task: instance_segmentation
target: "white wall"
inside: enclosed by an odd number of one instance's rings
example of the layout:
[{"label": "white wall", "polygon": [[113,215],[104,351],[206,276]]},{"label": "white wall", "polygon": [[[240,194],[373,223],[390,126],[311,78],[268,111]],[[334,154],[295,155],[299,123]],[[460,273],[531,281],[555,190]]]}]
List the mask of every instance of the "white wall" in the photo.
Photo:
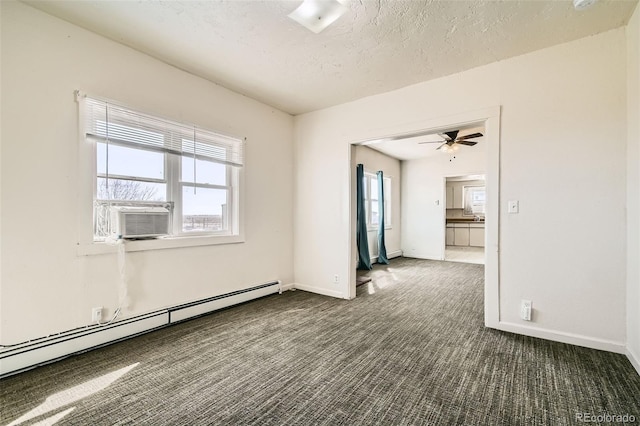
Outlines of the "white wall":
[{"label": "white wall", "polygon": [[636,6],[635,12],[626,29],[627,41],[627,154],[627,285],[627,342],[628,354],[640,374],[640,228],[640,7]]},{"label": "white wall", "polygon": [[292,282],[292,175],[293,171],[292,120],[291,116],[165,64],[145,55],[19,3],[2,1],[2,127],[2,192],[1,327],[0,343],[8,344],[88,324],[92,306],[105,306],[108,316],[117,305],[117,287],[119,280],[115,255],[78,256],[76,252],[78,216],[76,201],[79,197],[78,114],[73,93],[77,88],[93,95],[109,98],[150,113],[220,131],[247,137],[245,177],[245,242],[240,244],[135,252],[129,254],[131,307],[126,316],[249,287],[275,279]]},{"label": "white wall", "polygon": [[520,299],[533,300],[535,326],[571,335],[586,336],[602,342],[622,343],[626,340],[624,315],[625,247],[625,165],[626,160],[625,67],[625,49],[624,30],[620,29],[504,62],[502,69],[502,102],[504,106],[502,118],[501,197],[504,212],[508,200],[520,200],[520,215],[502,215],[501,232],[501,321],[522,324],[518,317]]},{"label": "white wall", "polygon": [[[388,256],[394,256],[399,255],[401,246],[400,242],[401,230],[401,210],[400,206],[401,192],[401,161],[391,157],[380,152],[364,146],[357,146],[355,152],[355,160],[356,164],[360,163],[364,165],[365,172],[374,173],[382,169],[384,177],[391,177],[391,194],[385,194],[385,198],[390,195],[391,203],[391,211],[390,218],[385,217],[385,223],[387,227],[385,230],[385,246]],[[377,258],[379,253],[377,239],[377,230],[370,230],[368,233],[368,245],[371,258]],[[388,228],[389,224],[392,228]]]},{"label": "white wall", "polygon": [[444,260],[445,223],[446,207],[445,181],[446,177],[485,173],[486,142],[483,141],[473,147],[463,147],[454,159],[444,154],[403,162],[403,180],[402,207],[403,217],[402,250],[405,256],[418,258]]},{"label": "white wall", "polygon": [[[2,288],[2,243],[1,245],[2,238],[2,219],[3,215],[2,202],[2,196],[1,196],[4,183],[2,177],[3,176],[2,169],[2,145],[3,133],[0,126],[0,342],[3,342],[2,335],[3,324],[2,317],[3,308],[2,310],[3,303],[2,301],[4,298]],[[2,124],[2,120],[4,108],[4,102],[2,99],[2,88],[0,84],[0,125]],[[0,54],[0,83],[3,77],[2,66],[2,55]],[[0,31],[0,53],[2,48],[2,35]],[[2,21],[2,8],[0,4],[0,24]]]},{"label": "white wall", "polygon": [[[304,115],[295,118],[295,187],[294,270],[295,281],[314,289],[348,297],[348,282],[337,288],[331,284],[332,273],[347,277],[352,242],[350,236],[349,143],[416,130],[440,118],[500,105],[502,109],[500,136],[500,327],[522,333],[621,351],[625,341],[625,194],[626,178],[625,29],[618,29],[446,77]],[[534,321],[529,323],[518,319],[518,305],[523,297],[533,301]],[[506,215],[507,200],[520,200],[520,215]],[[312,227],[316,218],[323,218],[323,228]],[[332,170],[331,176],[319,175],[325,169]]]}]

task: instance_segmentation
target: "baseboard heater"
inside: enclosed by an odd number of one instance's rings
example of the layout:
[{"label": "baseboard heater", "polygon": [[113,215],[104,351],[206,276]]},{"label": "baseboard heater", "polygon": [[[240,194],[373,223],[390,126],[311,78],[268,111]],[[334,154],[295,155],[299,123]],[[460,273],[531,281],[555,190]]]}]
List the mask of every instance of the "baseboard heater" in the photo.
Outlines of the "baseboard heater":
[{"label": "baseboard heater", "polygon": [[282,292],[282,286],[280,281],[275,281],[245,289],[236,291],[140,315],[106,325],[100,326],[96,325],[61,333],[44,338],[37,339],[0,351],[0,379],[42,365],[137,336],[228,307],[269,295]]}]

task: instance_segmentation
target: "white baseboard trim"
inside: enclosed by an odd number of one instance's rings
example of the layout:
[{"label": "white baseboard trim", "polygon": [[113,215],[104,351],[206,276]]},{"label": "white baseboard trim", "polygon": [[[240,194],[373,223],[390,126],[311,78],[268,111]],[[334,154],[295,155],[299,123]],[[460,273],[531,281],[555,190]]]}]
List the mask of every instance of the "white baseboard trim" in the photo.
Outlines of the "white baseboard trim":
[{"label": "white baseboard trim", "polygon": [[295,289],[297,289],[309,292],[327,296],[337,298],[346,298],[341,291],[312,286],[307,285],[298,283],[294,283],[293,285]]},{"label": "white baseboard trim", "polygon": [[[387,258],[390,259],[402,256],[402,251],[400,250],[396,250],[398,251],[388,252],[387,254]],[[378,256],[375,256],[370,258],[371,263],[378,263]]]},{"label": "white baseboard trim", "polygon": [[281,293],[287,291],[289,291],[295,289],[295,287],[294,283],[289,283],[287,284],[280,284],[279,292]]},{"label": "white baseboard trim", "polygon": [[392,258],[401,257],[402,256],[402,252],[401,250],[398,250],[390,252],[387,253],[387,257],[390,259]]},{"label": "white baseboard trim", "polygon": [[435,260],[440,261],[445,260],[443,256],[439,254],[428,254],[416,253],[408,255],[407,254],[403,252],[403,256],[410,258],[416,259],[429,260]]},{"label": "white baseboard trim", "polygon": [[626,350],[626,346],[621,342],[595,338],[571,333],[562,332],[554,330],[543,329],[538,327],[528,326],[508,322],[500,321],[496,329],[523,335],[585,347],[593,349],[602,350],[621,354],[625,354]]},{"label": "white baseboard trim", "polygon": [[626,349],[626,355],[629,360],[633,366],[636,370],[636,371],[640,376],[640,357],[635,353],[628,347]]},{"label": "white baseboard trim", "polygon": [[0,351],[0,378],[11,375],[45,364],[143,334],[225,308],[272,294],[281,293],[284,287],[293,288],[293,283],[283,286],[280,281],[272,281],[256,286],[176,306],[129,318],[100,326],[95,325],[59,333],[54,336],[37,339]]}]

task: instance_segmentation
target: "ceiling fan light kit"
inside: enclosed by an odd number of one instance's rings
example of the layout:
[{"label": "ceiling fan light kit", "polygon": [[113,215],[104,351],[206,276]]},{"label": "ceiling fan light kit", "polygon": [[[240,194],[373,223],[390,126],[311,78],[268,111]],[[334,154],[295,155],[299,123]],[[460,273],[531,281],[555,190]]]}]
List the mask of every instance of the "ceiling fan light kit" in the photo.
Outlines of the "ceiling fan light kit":
[{"label": "ceiling fan light kit", "polygon": [[481,137],[484,135],[478,132],[458,137],[459,130],[457,130],[437,134],[444,139],[444,142],[438,141],[417,142],[420,144],[431,143],[439,143],[442,144],[435,149],[448,154],[453,154],[459,150],[461,145],[472,146],[476,145],[479,142],[468,140],[475,138]]},{"label": "ceiling fan light kit", "polygon": [[451,145],[443,144],[439,149],[444,152],[447,153],[454,153],[458,151],[460,147],[457,143],[455,143]]},{"label": "ceiling fan light kit", "polygon": [[318,34],[342,16],[349,9],[338,0],[304,0],[300,6],[287,16],[316,34]]}]

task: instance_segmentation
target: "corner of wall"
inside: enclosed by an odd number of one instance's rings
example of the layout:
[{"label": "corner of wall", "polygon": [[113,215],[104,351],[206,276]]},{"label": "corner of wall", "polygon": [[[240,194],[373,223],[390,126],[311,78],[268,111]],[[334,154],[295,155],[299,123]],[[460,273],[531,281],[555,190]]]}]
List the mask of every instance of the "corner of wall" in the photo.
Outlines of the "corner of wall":
[{"label": "corner of wall", "polygon": [[344,295],[343,291],[329,289],[322,287],[315,286],[298,283],[293,283],[291,290],[300,290],[321,295],[337,298],[344,299],[348,299],[348,297]]},{"label": "corner of wall", "polygon": [[636,6],[635,11],[625,30],[627,49],[627,276],[626,299],[626,355],[640,375],[640,268],[637,261],[640,256],[640,52],[640,6]]},{"label": "corner of wall", "polygon": [[626,353],[627,357],[639,375],[640,375],[640,357],[629,348],[627,347]]}]

